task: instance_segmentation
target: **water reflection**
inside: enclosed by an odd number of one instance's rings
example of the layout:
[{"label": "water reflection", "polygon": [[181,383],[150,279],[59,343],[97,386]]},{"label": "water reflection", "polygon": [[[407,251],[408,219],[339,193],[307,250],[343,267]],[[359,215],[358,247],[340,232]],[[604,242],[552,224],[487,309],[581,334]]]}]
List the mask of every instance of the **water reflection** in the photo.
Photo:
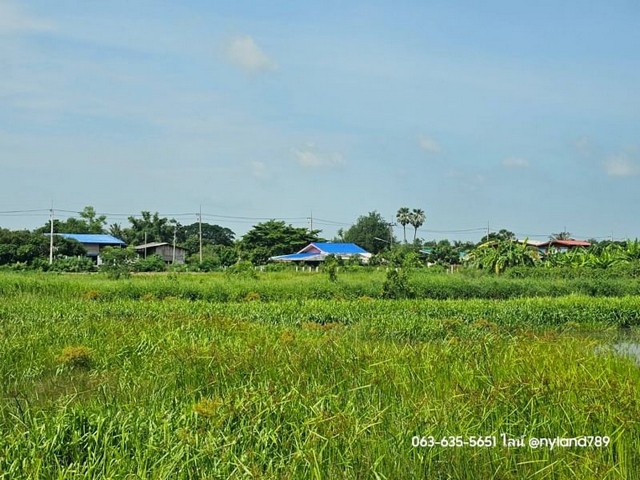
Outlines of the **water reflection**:
[{"label": "water reflection", "polygon": [[613,348],[616,353],[632,357],[639,366],[640,364],[640,343],[630,342],[621,342],[613,345]]},{"label": "water reflection", "polygon": [[613,341],[611,347],[614,352],[620,355],[624,355],[633,358],[638,365],[640,365],[640,332],[636,329],[622,328],[617,331],[616,336]]}]

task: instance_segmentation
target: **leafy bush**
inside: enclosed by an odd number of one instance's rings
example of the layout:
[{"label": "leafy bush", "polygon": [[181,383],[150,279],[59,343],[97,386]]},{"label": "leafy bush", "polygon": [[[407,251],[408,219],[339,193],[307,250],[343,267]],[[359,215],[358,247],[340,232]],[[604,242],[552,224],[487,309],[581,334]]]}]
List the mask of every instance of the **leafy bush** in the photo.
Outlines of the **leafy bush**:
[{"label": "leafy bush", "polygon": [[403,269],[391,269],[387,272],[385,281],[383,285],[383,297],[391,299],[410,298],[416,294],[413,289],[409,284],[408,275]]},{"label": "leafy bush", "polygon": [[332,253],[325,258],[325,260],[322,265],[322,270],[328,274],[328,277],[331,282],[336,282],[338,278],[337,275],[338,263],[338,259]]},{"label": "leafy bush", "polygon": [[269,272],[275,272],[294,271],[296,266],[288,262],[271,262],[264,266],[264,271]]},{"label": "leafy bush", "polygon": [[413,268],[424,266],[422,261],[418,252],[418,248],[413,245],[406,244],[402,245],[397,245],[387,251],[383,254],[388,263],[394,267]]},{"label": "leafy bush", "polygon": [[236,275],[242,277],[257,279],[258,275],[252,263],[248,261],[241,261],[228,268],[225,272],[228,275]]},{"label": "leafy bush", "polygon": [[146,258],[141,258],[136,261],[133,265],[134,271],[139,272],[161,272],[166,270],[166,266],[165,262],[161,256],[157,255],[151,255]]},{"label": "leafy bush", "polygon": [[121,277],[128,277],[133,270],[135,262],[139,257],[133,248],[105,247],[101,253],[102,264],[100,270],[105,272],[109,278],[117,279]]},{"label": "leafy bush", "polygon": [[78,273],[81,272],[91,272],[96,270],[96,265],[90,258],[84,257],[68,257],[66,258],[56,259],[49,269],[53,271]]}]

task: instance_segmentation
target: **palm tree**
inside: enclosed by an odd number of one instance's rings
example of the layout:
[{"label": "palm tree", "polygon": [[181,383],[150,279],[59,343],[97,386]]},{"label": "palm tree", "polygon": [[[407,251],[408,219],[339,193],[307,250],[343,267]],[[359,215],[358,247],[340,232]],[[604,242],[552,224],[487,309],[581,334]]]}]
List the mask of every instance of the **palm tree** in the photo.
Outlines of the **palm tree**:
[{"label": "palm tree", "polygon": [[402,225],[403,229],[404,243],[407,243],[406,236],[406,227],[411,221],[411,213],[408,207],[403,207],[398,210],[396,215],[396,219],[398,223]]},{"label": "palm tree", "polygon": [[421,209],[413,209],[409,216],[409,222],[414,228],[414,236],[413,241],[415,242],[417,234],[417,229],[424,224],[426,219],[425,212]]},{"label": "palm tree", "polygon": [[553,233],[550,238],[552,240],[570,240],[571,238],[571,233],[566,231],[564,231],[557,233]]}]

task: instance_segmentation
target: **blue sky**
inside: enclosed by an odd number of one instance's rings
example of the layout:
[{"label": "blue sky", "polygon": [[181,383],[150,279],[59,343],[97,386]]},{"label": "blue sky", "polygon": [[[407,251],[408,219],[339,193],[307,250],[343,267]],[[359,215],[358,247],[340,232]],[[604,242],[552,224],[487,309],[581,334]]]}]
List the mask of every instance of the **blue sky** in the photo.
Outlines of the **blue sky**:
[{"label": "blue sky", "polygon": [[[0,1],[0,212],[54,208],[73,211],[92,204],[98,212],[132,214],[146,209],[164,214],[190,213],[176,218],[183,223],[193,223],[200,204],[208,222],[224,225],[242,235],[259,218],[283,218],[297,226],[307,225],[311,213],[327,238],[373,209],[391,219],[399,207],[422,208],[428,217],[419,237],[479,240],[482,228],[508,228],[522,237],[538,238],[567,229],[576,237],[640,238],[640,79],[640,6],[636,1],[438,2],[336,2],[84,1]],[[27,214],[0,214],[0,227],[33,228],[47,221],[46,211]],[[122,222],[126,217],[111,215],[109,222]]]}]

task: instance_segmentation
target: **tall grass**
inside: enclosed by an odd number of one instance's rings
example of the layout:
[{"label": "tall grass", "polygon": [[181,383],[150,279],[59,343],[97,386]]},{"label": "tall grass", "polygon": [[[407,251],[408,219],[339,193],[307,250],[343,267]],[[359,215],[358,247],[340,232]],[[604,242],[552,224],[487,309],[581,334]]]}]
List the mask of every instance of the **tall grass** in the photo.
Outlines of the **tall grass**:
[{"label": "tall grass", "polygon": [[[128,298],[137,299],[152,296],[156,298],[174,297],[192,300],[204,300],[216,302],[236,302],[250,298],[275,302],[286,300],[311,299],[357,299],[364,296],[375,298],[383,298],[386,271],[371,268],[350,272],[337,272],[337,281],[331,281],[325,273],[279,272],[260,272],[256,276],[232,275],[218,272],[206,274],[140,274],[128,279],[113,281],[99,274],[82,274],[74,275],[0,272],[0,297],[20,293],[31,293],[43,296],[65,298],[90,295],[103,300]],[[558,297],[573,294],[606,297],[640,295],[640,278],[615,277],[537,278],[533,277],[513,278],[488,275],[474,276],[459,274],[434,273],[426,269],[411,271],[408,276],[408,283],[413,297],[427,299],[502,299],[528,297]]]},{"label": "tall grass", "polygon": [[[636,324],[640,299],[579,297],[505,300],[314,300],[214,302],[148,295],[138,299],[83,295],[95,289],[91,278],[84,287],[45,295],[30,290],[5,293],[0,301],[0,473],[3,478],[395,478],[581,478],[640,479],[640,370],[631,358],[616,355],[602,346],[614,341],[618,325]],[[491,448],[411,447],[412,436],[498,436],[567,437],[604,434],[612,438],[608,447],[539,449],[495,447]]]}]

